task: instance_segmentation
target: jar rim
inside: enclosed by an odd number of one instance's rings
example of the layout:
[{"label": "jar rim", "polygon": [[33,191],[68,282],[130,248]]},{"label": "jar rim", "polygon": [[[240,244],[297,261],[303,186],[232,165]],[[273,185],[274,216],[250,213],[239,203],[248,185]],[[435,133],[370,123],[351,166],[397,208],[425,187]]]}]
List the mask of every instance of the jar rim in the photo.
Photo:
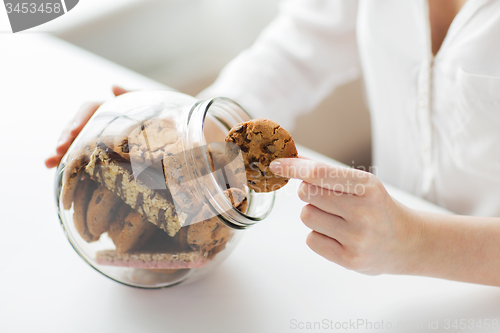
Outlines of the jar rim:
[{"label": "jar rim", "polygon": [[[229,132],[231,128],[238,124],[252,119],[251,115],[241,106],[230,98],[224,97],[216,97],[196,102],[188,113],[184,122],[186,136],[183,137],[183,145],[186,161],[188,161],[188,167],[190,175],[195,175],[200,170],[196,170],[191,166],[195,165],[194,147],[198,145],[202,147],[204,153],[202,154],[205,166],[207,170],[211,170],[208,148],[204,133],[205,123],[208,114]],[[270,213],[274,204],[275,198],[275,192],[267,193],[257,193],[251,189],[247,190],[248,210],[244,213],[240,211],[232,205],[230,201],[222,192],[228,188],[223,189],[217,181],[214,173],[210,172],[208,177],[204,177],[203,180],[208,180],[209,184],[200,184],[197,189],[200,199],[204,200],[210,203],[212,212],[216,215],[227,225],[235,229],[245,229],[266,218]],[[253,210],[258,210],[257,208],[261,210],[256,214],[247,214]]]}]

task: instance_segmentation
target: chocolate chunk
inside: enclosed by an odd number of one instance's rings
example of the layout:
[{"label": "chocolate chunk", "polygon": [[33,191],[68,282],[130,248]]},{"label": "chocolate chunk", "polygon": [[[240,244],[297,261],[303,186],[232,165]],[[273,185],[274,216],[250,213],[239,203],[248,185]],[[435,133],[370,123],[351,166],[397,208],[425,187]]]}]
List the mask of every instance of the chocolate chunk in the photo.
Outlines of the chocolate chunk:
[{"label": "chocolate chunk", "polygon": [[166,222],[165,217],[165,210],[161,209],[160,209],[158,213],[158,225],[159,227],[163,226]]},{"label": "chocolate chunk", "polygon": [[120,196],[123,194],[123,190],[122,185],[123,174],[119,173],[116,178],[115,181],[115,185],[114,194]]},{"label": "chocolate chunk", "polygon": [[238,133],[242,133],[244,131],[244,127],[241,124],[237,125],[235,128],[234,126],[234,131]]},{"label": "chocolate chunk", "polygon": [[102,193],[101,195],[97,196],[96,200],[95,201],[96,204],[99,204],[101,201],[103,197]]},{"label": "chocolate chunk", "polygon": [[136,211],[139,207],[142,207],[143,203],[143,194],[144,193],[140,192],[137,197],[137,199],[135,207]]}]

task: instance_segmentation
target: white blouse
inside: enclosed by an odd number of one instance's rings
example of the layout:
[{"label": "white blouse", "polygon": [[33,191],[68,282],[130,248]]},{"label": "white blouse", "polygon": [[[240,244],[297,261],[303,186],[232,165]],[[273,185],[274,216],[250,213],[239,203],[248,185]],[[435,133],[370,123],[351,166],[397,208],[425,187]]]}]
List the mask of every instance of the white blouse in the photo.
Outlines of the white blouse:
[{"label": "white blouse", "polygon": [[224,68],[216,82],[199,96],[227,96],[237,101],[254,116],[274,119],[285,127],[292,127],[294,116],[312,109],[337,86],[363,75],[372,119],[374,154],[374,165],[380,179],[460,214],[488,216],[500,216],[500,0],[468,0],[455,18],[437,55],[432,56],[427,0],[292,0],[283,3],[279,16],[266,28],[253,46],[241,54]]}]

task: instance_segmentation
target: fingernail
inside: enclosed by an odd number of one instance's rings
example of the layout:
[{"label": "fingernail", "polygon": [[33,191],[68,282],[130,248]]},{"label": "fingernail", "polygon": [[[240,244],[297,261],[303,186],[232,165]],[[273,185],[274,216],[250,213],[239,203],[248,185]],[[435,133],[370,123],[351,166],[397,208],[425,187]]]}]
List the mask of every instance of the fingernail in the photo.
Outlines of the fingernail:
[{"label": "fingernail", "polygon": [[278,160],[276,160],[271,162],[269,167],[271,171],[271,172],[276,173],[280,173],[282,169],[282,165],[280,161]]}]

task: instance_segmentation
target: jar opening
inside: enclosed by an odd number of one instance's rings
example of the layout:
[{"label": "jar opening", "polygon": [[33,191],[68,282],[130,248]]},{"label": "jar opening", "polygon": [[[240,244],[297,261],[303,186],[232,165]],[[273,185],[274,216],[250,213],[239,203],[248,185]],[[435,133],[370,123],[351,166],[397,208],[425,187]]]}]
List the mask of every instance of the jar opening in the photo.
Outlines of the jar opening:
[{"label": "jar opening", "polygon": [[[247,187],[243,161],[238,147],[233,144],[225,142],[225,138],[230,129],[240,123],[250,120],[251,116],[239,105],[230,99],[222,97],[218,97],[197,102],[190,111],[185,122],[186,130],[183,145],[190,176],[196,185],[194,189],[199,199],[209,203],[214,214],[218,216],[225,224],[235,229],[245,229],[267,217],[271,211],[275,200],[275,193],[257,193]],[[241,189],[245,192],[248,205],[246,211],[242,212],[233,206],[230,200],[224,195],[224,191],[237,186],[238,180],[232,180],[235,171],[238,167],[243,170],[243,181],[239,182]],[[224,161],[217,166],[215,154],[225,155]],[[204,176],[202,170],[208,170],[213,171]],[[201,168],[200,163],[204,164]]]}]

